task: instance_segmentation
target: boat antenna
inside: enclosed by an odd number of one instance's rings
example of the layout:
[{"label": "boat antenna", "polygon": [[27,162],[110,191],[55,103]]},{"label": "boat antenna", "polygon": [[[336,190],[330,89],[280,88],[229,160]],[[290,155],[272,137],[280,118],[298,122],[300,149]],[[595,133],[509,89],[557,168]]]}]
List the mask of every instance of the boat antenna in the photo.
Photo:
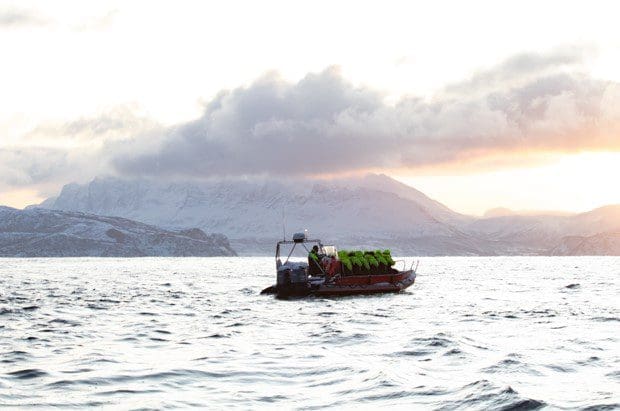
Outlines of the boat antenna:
[{"label": "boat antenna", "polygon": [[282,207],[282,221],[283,237],[283,241],[286,241],[286,235],[285,218],[285,214],[284,207]]}]

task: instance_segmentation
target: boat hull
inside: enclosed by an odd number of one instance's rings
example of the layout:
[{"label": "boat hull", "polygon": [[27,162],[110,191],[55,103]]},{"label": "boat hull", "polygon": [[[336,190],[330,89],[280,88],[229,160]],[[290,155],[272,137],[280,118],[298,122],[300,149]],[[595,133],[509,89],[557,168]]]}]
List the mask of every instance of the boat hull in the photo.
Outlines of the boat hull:
[{"label": "boat hull", "polygon": [[334,278],[327,281],[321,281],[317,282],[309,281],[300,287],[301,284],[297,284],[293,287],[288,286],[284,287],[273,286],[263,290],[262,294],[271,294],[275,293],[279,297],[301,297],[310,295],[321,296],[332,296],[357,295],[383,293],[396,293],[406,289],[415,283],[416,274],[414,270],[409,270],[388,274],[361,275],[355,276],[346,276]]},{"label": "boat hull", "polygon": [[382,293],[396,293],[405,289],[414,284],[416,276],[416,273],[412,270],[386,275],[374,275],[352,276],[343,277],[335,281],[322,284],[312,291],[312,294],[323,296],[354,295]]}]

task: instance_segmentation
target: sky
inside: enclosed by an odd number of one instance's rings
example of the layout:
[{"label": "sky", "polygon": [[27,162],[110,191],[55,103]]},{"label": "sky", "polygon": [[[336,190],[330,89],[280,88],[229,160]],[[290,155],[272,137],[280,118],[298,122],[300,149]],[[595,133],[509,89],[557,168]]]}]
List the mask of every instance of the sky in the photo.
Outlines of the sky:
[{"label": "sky", "polygon": [[411,185],[459,212],[479,215],[490,209],[585,211],[620,201],[615,178],[620,175],[620,32],[617,28],[618,5],[613,2],[527,1],[340,2],[240,1],[212,2],[0,1],[0,204],[21,208],[57,194],[65,183],[87,182],[96,176],[182,180],[268,176],[333,176],[383,172]]}]

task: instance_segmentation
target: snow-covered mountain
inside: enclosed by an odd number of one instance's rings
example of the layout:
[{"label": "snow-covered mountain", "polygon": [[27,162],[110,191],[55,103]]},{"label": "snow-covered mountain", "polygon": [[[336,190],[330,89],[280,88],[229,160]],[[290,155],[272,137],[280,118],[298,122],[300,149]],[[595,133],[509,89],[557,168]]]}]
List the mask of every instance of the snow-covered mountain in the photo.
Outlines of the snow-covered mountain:
[{"label": "snow-covered mountain", "polygon": [[36,209],[20,210],[0,206],[0,256],[7,257],[100,256],[230,256],[235,254],[226,237],[220,234],[208,235],[196,228],[179,231],[165,230],[157,227],[118,217],[105,217],[77,212]]},{"label": "snow-covered mountain", "polygon": [[[283,237],[283,228],[289,235],[294,231],[308,229],[310,234],[345,247],[388,246],[403,252],[422,254],[478,254],[478,246],[453,239],[466,236],[455,227],[472,219],[455,212],[418,191],[386,176],[372,174],[364,177],[335,180],[235,180],[211,182],[166,183],[149,180],[131,180],[112,178],[98,178],[85,185],[71,184],[65,186],[57,198],[44,202],[40,207],[125,217],[168,228],[199,227],[208,232],[221,232],[229,237],[232,245],[238,252],[248,254],[265,254],[273,251],[275,241]],[[396,238],[403,240],[394,246]]]},{"label": "snow-covered mountain", "polygon": [[620,228],[620,206],[612,206],[577,215],[546,214],[542,215],[519,215],[515,213],[485,218],[476,218],[457,213],[413,188],[384,175],[371,174],[364,177],[335,180],[307,180],[275,179],[229,180],[210,182],[165,182],[111,178],[98,178],[85,185],[67,184],[58,196],[43,203],[39,207],[124,217],[171,229],[198,227],[207,232],[219,232],[228,236],[233,247],[241,254],[271,254],[275,242],[283,237],[283,226],[289,236],[294,231],[308,229],[311,237],[317,237],[345,248],[392,248],[397,254],[420,255],[479,255],[550,254],[568,236],[586,237]]},{"label": "snow-covered mountain", "polygon": [[[566,239],[578,237],[588,237],[615,230],[620,230],[620,205],[614,205],[599,208],[585,213],[570,215],[551,214],[533,215],[509,215],[479,219],[462,226],[463,231],[475,236],[484,236],[490,240],[509,242],[525,251],[529,249],[529,251],[535,253],[554,253],[553,249]],[[601,248],[598,254],[614,254],[611,250],[607,252]]]},{"label": "snow-covered mountain", "polygon": [[473,236],[478,237],[505,244],[506,254],[538,254],[554,246],[560,239],[566,235],[566,228],[569,222],[568,217],[554,216],[535,216],[512,215],[498,217],[482,218],[461,226],[463,230]]},{"label": "snow-covered mountain", "polygon": [[564,237],[558,245],[551,250],[550,255],[572,256],[583,255],[599,255],[616,256],[620,255],[620,232],[606,232],[587,237],[573,236]]},{"label": "snow-covered mountain", "polygon": [[564,253],[558,250],[582,250],[575,255],[616,255],[612,248],[605,247],[603,242],[595,242],[601,246],[598,251],[592,242],[590,247],[575,248],[572,243],[579,239],[594,238],[598,235],[620,230],[620,205],[611,205],[583,213],[572,215],[560,215],[556,213],[543,215],[511,215],[479,219],[462,226],[462,230],[474,236],[485,237],[490,240],[512,244],[515,249],[521,250],[521,253],[554,255]]}]

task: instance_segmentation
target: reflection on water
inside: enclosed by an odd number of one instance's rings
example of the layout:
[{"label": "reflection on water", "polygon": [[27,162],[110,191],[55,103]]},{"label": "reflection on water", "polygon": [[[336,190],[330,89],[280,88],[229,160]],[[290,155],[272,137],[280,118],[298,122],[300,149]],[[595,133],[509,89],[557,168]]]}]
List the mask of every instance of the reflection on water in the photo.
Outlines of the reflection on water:
[{"label": "reflection on water", "polygon": [[619,293],[620,258],[544,258],[514,257],[510,258],[423,258],[416,284],[403,294],[281,301],[258,293],[274,281],[274,263],[272,258],[21,259],[0,259],[0,406],[117,407],[127,408],[204,407],[274,408],[375,407],[380,406],[481,409],[510,407],[535,408],[546,405],[562,407],[620,406]]}]

